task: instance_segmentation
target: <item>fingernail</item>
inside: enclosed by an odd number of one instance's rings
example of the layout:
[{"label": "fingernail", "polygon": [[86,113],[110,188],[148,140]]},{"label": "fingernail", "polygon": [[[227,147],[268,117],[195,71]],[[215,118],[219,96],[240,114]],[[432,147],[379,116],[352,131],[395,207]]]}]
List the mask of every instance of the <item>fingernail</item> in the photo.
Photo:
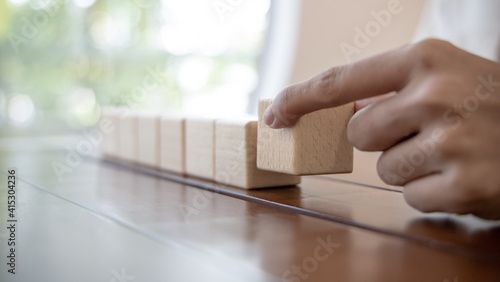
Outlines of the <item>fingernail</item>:
[{"label": "fingernail", "polygon": [[263,120],[266,125],[271,126],[273,123],[275,118],[273,113],[272,110],[272,105],[268,107],[264,113]]}]

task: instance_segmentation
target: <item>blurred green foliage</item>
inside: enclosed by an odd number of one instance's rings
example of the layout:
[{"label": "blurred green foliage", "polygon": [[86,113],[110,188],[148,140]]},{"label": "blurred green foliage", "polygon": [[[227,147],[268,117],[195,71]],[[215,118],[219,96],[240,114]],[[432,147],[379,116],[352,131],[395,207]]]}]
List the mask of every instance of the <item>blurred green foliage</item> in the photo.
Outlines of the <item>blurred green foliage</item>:
[{"label": "blurred green foliage", "polygon": [[[267,22],[266,14],[254,14],[255,21],[260,23],[256,29],[244,30],[245,25],[238,26],[238,22],[221,21],[208,1],[187,1],[200,2],[200,6],[185,7],[179,12],[174,9],[182,1],[112,0],[83,1],[59,0],[14,1],[0,0],[0,126],[3,130],[16,127],[9,119],[9,102],[15,95],[22,94],[31,97],[35,111],[35,119],[24,127],[34,131],[58,130],[68,128],[80,128],[97,122],[102,106],[125,106],[135,108],[158,109],[166,111],[179,111],[187,97],[209,92],[225,83],[224,72],[230,66],[236,64],[245,65],[255,70],[257,66],[257,60],[262,48]],[[210,61],[210,73],[202,88],[186,89],[179,81],[179,69],[188,58],[199,58]],[[186,38],[197,38],[196,42],[182,52],[171,53],[165,45],[181,42]],[[210,34],[221,35],[198,40],[202,34],[189,34],[207,25],[206,19],[210,19],[214,30]],[[183,16],[194,12],[207,17],[199,22],[183,21]],[[222,43],[225,47],[222,52],[203,52],[203,46],[212,44],[216,47]],[[170,38],[168,31],[171,26],[186,33]],[[237,20],[238,13],[245,13],[243,4],[240,12],[235,10],[233,19]],[[81,8],[82,3],[90,6]]]}]

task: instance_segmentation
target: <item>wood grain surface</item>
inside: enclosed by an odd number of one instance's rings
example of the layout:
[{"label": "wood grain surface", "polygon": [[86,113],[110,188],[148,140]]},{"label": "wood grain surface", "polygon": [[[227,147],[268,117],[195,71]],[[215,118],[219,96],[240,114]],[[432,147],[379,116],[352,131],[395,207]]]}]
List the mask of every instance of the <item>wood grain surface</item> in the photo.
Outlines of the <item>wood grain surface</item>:
[{"label": "wood grain surface", "polygon": [[[423,214],[409,207],[404,201],[400,190],[321,176],[304,177],[299,186],[258,190],[245,190],[205,180],[168,173],[121,162],[86,157],[59,180],[50,164],[54,162],[64,163],[68,152],[63,150],[36,148],[27,150],[17,142],[18,149],[2,149],[0,154],[2,172],[8,167],[17,167],[22,180],[19,185],[19,274],[13,280],[2,271],[1,281],[118,281],[115,275],[124,273],[136,281],[440,281],[497,281],[500,276],[500,222],[486,221],[470,216],[457,216],[439,213]],[[1,174],[0,181],[5,182],[5,174]],[[0,191],[5,196],[5,184]]]}]

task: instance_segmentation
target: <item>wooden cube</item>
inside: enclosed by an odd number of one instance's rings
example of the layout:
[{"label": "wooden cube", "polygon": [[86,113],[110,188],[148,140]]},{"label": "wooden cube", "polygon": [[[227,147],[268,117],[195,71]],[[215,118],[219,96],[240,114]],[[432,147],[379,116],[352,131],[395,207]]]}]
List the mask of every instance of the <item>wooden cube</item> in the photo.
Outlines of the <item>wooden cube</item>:
[{"label": "wooden cube", "polygon": [[128,110],[122,114],[120,119],[119,142],[119,154],[120,158],[126,161],[131,162],[137,162],[138,158],[138,141],[139,137],[138,128],[138,112]]},{"label": "wooden cube", "polygon": [[259,105],[259,113],[257,159],[257,168],[297,175],[327,174],[352,172],[353,164],[353,148],[347,138],[347,125],[354,112],[354,104],[350,103],[339,107],[320,110],[303,116],[293,127],[280,129],[272,129],[263,122],[263,115],[268,106],[272,103],[272,100],[260,100]]},{"label": "wooden cube", "polygon": [[186,174],[211,180],[214,179],[215,152],[214,148],[215,134],[215,118],[186,118],[185,125],[185,135],[186,165]]},{"label": "wooden cube", "polygon": [[101,113],[101,116],[98,127],[99,133],[102,134],[102,140],[100,144],[100,151],[103,156],[107,157],[118,158],[119,156],[119,135],[120,113],[119,109],[113,108],[104,108]]},{"label": "wooden cube", "polygon": [[185,174],[185,118],[178,116],[162,116],[160,124],[160,147],[161,153],[160,168],[166,170],[182,174]]},{"label": "wooden cube", "polygon": [[285,186],[294,185],[300,183],[300,176],[297,176],[258,169],[256,165],[257,147],[257,119],[244,118],[243,119],[217,120],[215,128],[215,180],[218,182],[248,189],[278,186]]},{"label": "wooden cube", "polygon": [[137,142],[138,146],[137,163],[147,166],[155,168],[159,168],[160,164],[160,115],[156,113],[147,113],[143,112],[138,115],[138,137]]}]

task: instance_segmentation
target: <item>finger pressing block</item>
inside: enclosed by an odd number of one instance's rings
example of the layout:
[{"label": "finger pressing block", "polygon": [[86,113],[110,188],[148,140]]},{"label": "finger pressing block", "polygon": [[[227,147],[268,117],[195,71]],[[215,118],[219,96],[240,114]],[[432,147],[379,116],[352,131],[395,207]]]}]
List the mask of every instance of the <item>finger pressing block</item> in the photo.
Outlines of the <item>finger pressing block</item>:
[{"label": "finger pressing block", "polygon": [[269,187],[294,185],[300,183],[300,176],[296,176],[280,173],[262,170],[258,169],[256,165],[257,141],[257,119],[243,118],[241,119],[221,120],[217,120],[215,128],[216,135],[215,142],[215,180],[218,182],[248,189]]},{"label": "finger pressing block", "polygon": [[273,100],[259,100],[258,142],[257,151],[257,167],[261,169],[297,175],[331,174],[336,173],[351,173],[353,168],[353,148],[347,138],[347,125],[354,112],[354,104],[352,103],[338,107],[320,110],[303,116],[292,128],[272,129],[263,122],[263,114]]}]

